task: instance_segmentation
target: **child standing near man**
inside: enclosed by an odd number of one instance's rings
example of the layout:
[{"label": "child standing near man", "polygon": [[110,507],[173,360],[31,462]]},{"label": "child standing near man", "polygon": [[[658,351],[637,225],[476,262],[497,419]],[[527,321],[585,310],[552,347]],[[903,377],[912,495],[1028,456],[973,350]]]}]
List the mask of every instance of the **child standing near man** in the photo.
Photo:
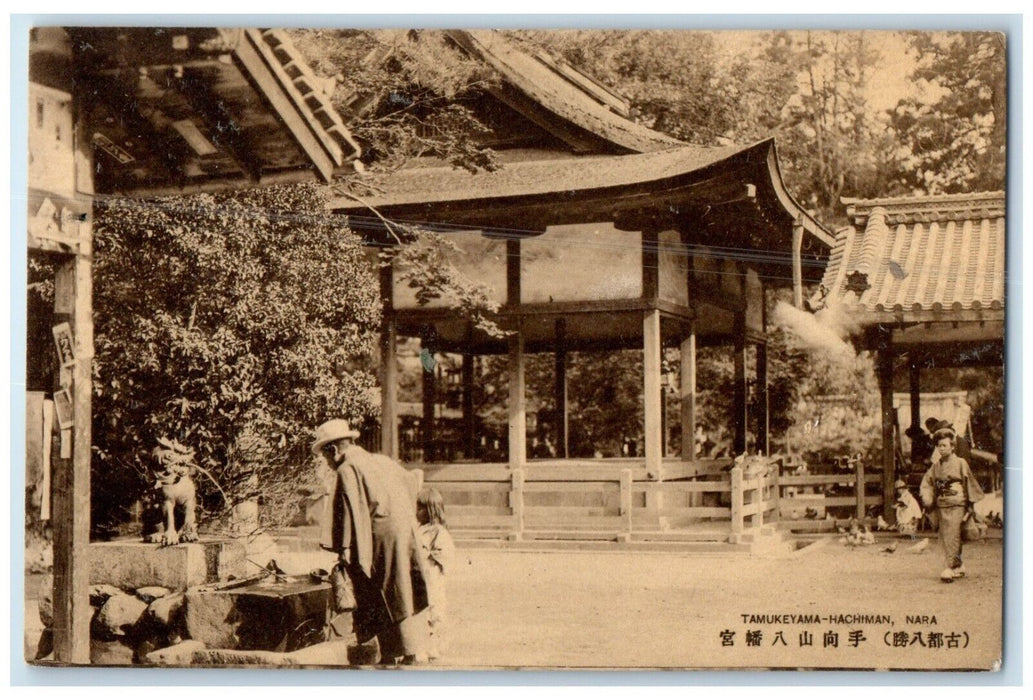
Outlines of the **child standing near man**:
[{"label": "child standing near man", "polygon": [[429,606],[429,633],[428,656],[431,660],[440,658],[444,652],[447,605],[445,586],[445,574],[451,569],[454,558],[454,542],[446,527],[443,499],[440,493],[433,488],[425,487],[420,491],[417,501],[417,518],[420,524],[419,532],[429,564],[426,568],[426,582]]}]

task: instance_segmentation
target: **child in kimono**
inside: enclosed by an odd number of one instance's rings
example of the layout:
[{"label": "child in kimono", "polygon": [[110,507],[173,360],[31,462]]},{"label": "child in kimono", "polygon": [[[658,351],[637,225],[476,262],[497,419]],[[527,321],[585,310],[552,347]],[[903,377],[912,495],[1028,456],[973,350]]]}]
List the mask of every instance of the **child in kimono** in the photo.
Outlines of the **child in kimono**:
[{"label": "child in kimono", "polygon": [[901,534],[909,535],[914,539],[923,515],[921,507],[909,490],[906,483],[902,480],[897,480],[895,484],[896,496],[895,508],[897,528]]},{"label": "child in kimono", "polygon": [[965,575],[961,557],[962,549],[962,529],[966,513],[974,503],[983,497],[983,493],[967,462],[955,454],[955,436],[952,430],[945,429],[935,432],[934,440],[939,457],[925,474],[920,489],[920,496],[926,508],[934,511],[944,552],[946,567],[940,574],[941,581],[950,582]]},{"label": "child in kimono", "polygon": [[445,646],[445,632],[447,609],[445,582],[445,574],[451,569],[454,556],[454,544],[451,536],[446,528],[443,500],[441,494],[433,488],[425,487],[420,491],[417,501],[417,518],[420,524],[419,532],[428,562],[426,569],[426,583],[429,606],[428,624],[429,628],[428,658],[432,660],[442,657]]}]

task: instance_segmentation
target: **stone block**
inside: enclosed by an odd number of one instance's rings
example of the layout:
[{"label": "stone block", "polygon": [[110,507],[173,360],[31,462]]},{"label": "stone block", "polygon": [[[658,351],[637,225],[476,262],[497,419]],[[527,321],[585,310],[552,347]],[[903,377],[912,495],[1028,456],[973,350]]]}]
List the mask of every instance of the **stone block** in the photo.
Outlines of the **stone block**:
[{"label": "stone block", "polygon": [[194,652],[192,665],[213,666],[252,666],[275,667],[290,667],[299,665],[286,653],[258,650],[209,649]]},{"label": "stone block", "polygon": [[100,639],[109,639],[129,635],[140,620],[147,608],[147,604],[132,595],[122,593],[110,597],[104,605],[92,619],[91,630],[94,636]]},{"label": "stone block", "polygon": [[144,663],[160,666],[187,666],[192,664],[195,653],[205,650],[205,643],[195,640],[185,640],[178,644],[153,651],[146,655]]},{"label": "stone block", "polygon": [[306,577],[282,580],[271,577],[260,581],[220,587],[201,587],[187,591],[185,620],[188,638],[202,641],[211,649],[291,651],[324,640],[332,597],[331,585],[324,583],[313,583]]},{"label": "stone block", "polygon": [[296,664],[302,666],[329,666],[338,667],[350,665],[349,657],[349,650],[351,646],[348,641],[341,639],[317,644],[288,653],[287,656]]},{"label": "stone block", "polygon": [[313,570],[322,569],[329,572],[337,562],[338,554],[320,549],[315,551],[307,551],[281,552],[275,555],[275,562],[279,570],[288,576],[308,576]]},{"label": "stone block", "polygon": [[155,600],[167,596],[172,592],[169,589],[162,586],[146,586],[136,590],[135,594],[139,599],[148,604],[152,603]]},{"label": "stone block", "polygon": [[90,604],[95,607],[100,608],[106,603],[108,599],[115,595],[123,594],[124,592],[118,587],[102,583],[91,585],[89,594]]},{"label": "stone block", "polygon": [[215,540],[165,547],[134,540],[91,543],[90,548],[90,582],[97,584],[106,584],[127,590],[136,590],[144,587],[158,586],[181,591],[189,587],[245,575],[244,545],[237,540]]},{"label": "stone block", "polygon": [[134,649],[119,640],[108,641],[95,639],[90,639],[90,664],[97,666],[128,666],[133,664]]},{"label": "stone block", "polygon": [[180,621],[185,610],[185,593],[173,593],[152,601],[148,607],[148,614],[158,624],[168,629],[174,629]]}]

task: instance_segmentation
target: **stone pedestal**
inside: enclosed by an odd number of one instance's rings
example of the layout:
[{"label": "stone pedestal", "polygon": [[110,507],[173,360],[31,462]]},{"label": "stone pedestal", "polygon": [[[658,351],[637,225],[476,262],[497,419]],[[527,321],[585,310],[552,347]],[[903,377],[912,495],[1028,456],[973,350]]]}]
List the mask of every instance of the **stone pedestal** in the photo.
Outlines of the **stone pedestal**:
[{"label": "stone pedestal", "polygon": [[256,650],[288,652],[323,640],[330,616],[332,589],[328,583],[313,583],[306,577],[294,580],[279,580],[271,577],[259,582],[233,587],[204,587],[188,590],[186,596],[186,627],[189,638],[202,642],[209,648],[228,650]]},{"label": "stone pedestal", "polygon": [[135,540],[90,543],[90,584],[109,584],[125,590],[134,590],[147,586],[162,586],[173,591],[232,578],[241,578],[247,574],[247,565],[244,545],[240,540],[220,539],[166,547]]}]

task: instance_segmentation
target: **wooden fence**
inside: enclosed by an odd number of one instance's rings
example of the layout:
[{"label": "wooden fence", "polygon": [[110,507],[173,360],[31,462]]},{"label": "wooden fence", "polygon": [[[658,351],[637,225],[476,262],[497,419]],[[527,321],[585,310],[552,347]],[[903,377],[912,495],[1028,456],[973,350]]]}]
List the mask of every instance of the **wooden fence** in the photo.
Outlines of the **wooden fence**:
[{"label": "wooden fence", "polygon": [[470,464],[424,465],[421,470],[422,481],[442,492],[450,528],[462,532],[464,536],[503,537],[510,539],[683,539],[738,542],[765,523],[778,518],[778,475],[746,475],[727,460],[688,462],[665,460],[659,474],[648,473],[642,460],[551,460],[529,462],[523,469],[511,469],[505,464]]},{"label": "wooden fence", "polygon": [[863,520],[874,507],[880,511],[884,500],[881,491],[882,473],[865,473],[863,463],[857,462],[853,473],[823,474],[782,474],[779,479],[779,515],[780,527],[785,530],[826,530],[833,528],[852,517]]}]

